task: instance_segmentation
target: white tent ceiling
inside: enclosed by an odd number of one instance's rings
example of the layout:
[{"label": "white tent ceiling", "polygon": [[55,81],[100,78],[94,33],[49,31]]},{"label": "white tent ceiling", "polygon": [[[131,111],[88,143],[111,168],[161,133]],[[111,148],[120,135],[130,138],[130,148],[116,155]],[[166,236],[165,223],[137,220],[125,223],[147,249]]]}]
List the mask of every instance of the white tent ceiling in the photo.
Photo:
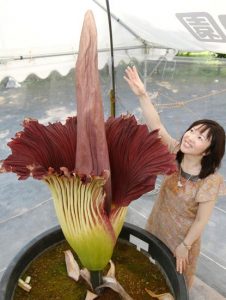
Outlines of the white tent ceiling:
[{"label": "white tent ceiling", "polygon": [[[34,73],[43,78],[49,75],[52,70],[58,70],[63,76],[74,66],[84,14],[87,9],[92,9],[96,20],[98,34],[99,64],[100,69],[110,59],[110,44],[107,14],[97,3],[106,8],[106,0],[66,0],[62,1],[44,0],[35,1],[23,0],[18,1],[12,0],[0,0],[0,81],[7,76],[11,76],[22,82],[29,74]],[[157,1],[149,0],[130,1],[124,0],[109,0],[112,16],[112,24],[115,59],[116,64],[123,59],[128,61],[132,55],[138,59],[144,59],[144,52],[148,58],[157,58],[162,55],[166,55],[166,58],[171,59],[178,50],[187,51],[200,51],[207,50],[215,52],[226,53],[226,6],[224,0],[193,0],[187,1],[175,0],[167,1],[161,0]]]}]

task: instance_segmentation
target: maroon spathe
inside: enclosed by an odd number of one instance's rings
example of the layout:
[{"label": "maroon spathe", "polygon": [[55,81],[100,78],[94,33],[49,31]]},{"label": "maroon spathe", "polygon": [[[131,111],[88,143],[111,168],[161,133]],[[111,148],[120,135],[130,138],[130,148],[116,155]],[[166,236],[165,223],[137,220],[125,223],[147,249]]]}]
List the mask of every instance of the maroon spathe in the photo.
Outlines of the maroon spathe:
[{"label": "maroon spathe", "polygon": [[[156,177],[159,174],[169,174],[177,170],[174,161],[174,155],[169,153],[166,146],[162,144],[161,140],[158,136],[158,131],[149,132],[146,125],[138,125],[134,116],[122,116],[117,118],[112,117],[107,120],[105,126],[111,171],[112,193],[112,203],[116,206],[126,206],[132,201],[154,188]],[[42,179],[45,175],[56,173],[60,175],[64,175],[64,168],[68,171],[68,176],[72,176],[76,173],[77,165],[75,165],[76,149],[77,123],[77,117],[70,117],[64,125],[59,122],[45,126],[41,124],[36,120],[29,120],[24,123],[25,127],[23,131],[19,132],[16,136],[8,145],[11,149],[12,153],[3,163],[3,169],[8,172],[12,171],[18,174],[20,179],[25,179],[30,176],[32,176],[37,179]]]}]

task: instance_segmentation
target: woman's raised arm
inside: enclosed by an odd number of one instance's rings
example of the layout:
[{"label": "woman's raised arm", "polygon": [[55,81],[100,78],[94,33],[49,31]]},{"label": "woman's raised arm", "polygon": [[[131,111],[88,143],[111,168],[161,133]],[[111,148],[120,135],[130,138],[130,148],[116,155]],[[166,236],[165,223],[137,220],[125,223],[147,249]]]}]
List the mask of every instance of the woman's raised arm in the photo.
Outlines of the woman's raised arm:
[{"label": "woman's raised arm", "polygon": [[159,115],[151,101],[151,100],[146,91],[144,85],[139,76],[135,66],[131,67],[127,67],[124,78],[126,80],[134,94],[139,97],[139,100],[140,104],[146,123],[150,130],[160,129],[159,130],[159,135],[161,136],[163,143],[167,144],[171,149],[172,138],[171,137],[161,122]]}]

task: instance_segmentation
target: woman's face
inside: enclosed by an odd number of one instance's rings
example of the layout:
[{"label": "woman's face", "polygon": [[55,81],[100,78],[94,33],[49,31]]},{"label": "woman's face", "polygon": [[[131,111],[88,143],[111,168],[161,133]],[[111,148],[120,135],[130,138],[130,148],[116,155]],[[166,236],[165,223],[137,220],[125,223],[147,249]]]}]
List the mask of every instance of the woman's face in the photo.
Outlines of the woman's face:
[{"label": "woman's face", "polygon": [[210,130],[207,129],[203,131],[203,126],[205,126],[201,124],[191,128],[190,130],[185,133],[182,139],[180,150],[185,154],[187,154],[201,156],[205,154],[205,150],[209,147],[211,142],[211,138],[209,139],[207,138],[208,132]]}]

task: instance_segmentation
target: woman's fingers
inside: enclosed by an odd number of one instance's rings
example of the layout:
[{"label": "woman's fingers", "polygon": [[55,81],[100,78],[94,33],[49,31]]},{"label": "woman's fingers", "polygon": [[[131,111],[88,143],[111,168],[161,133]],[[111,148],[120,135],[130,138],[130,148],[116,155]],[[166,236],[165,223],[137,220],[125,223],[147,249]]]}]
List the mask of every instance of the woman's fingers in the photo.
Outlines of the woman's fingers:
[{"label": "woman's fingers", "polygon": [[134,65],[131,69],[131,67],[127,67],[125,71],[126,74],[128,79],[135,81],[140,83],[141,82],[140,78],[138,74],[135,66]]},{"label": "woman's fingers", "polygon": [[128,77],[130,77],[132,79],[138,79],[139,77],[139,75],[138,74],[135,66],[134,65],[131,69],[131,67],[127,67],[125,71]]},{"label": "woman's fingers", "polygon": [[186,259],[181,258],[177,258],[179,259],[176,259],[176,267],[177,273],[178,271],[181,275],[185,270],[187,265],[187,263]]},{"label": "woman's fingers", "polygon": [[133,74],[134,73],[132,68],[131,67],[127,67],[125,71],[126,73],[127,74],[129,75],[127,76],[132,76]]},{"label": "woman's fingers", "polygon": [[183,273],[186,269],[187,263],[187,260],[183,260]]},{"label": "woman's fingers", "polygon": [[189,264],[189,257],[187,257],[186,260],[186,264]]},{"label": "woman's fingers", "polygon": [[126,76],[122,77],[129,83],[130,83],[130,81]]},{"label": "woman's fingers", "polygon": [[133,66],[132,71],[133,69],[133,73],[136,79],[140,81],[140,79],[139,75],[135,66]]},{"label": "woman's fingers", "polygon": [[176,258],[176,269],[178,273],[179,271],[179,265],[180,259],[178,258]]},{"label": "woman's fingers", "polygon": [[126,72],[126,76],[124,76],[124,78],[128,83],[134,80],[133,79],[133,78],[130,72],[126,69],[125,74]]},{"label": "woman's fingers", "polygon": [[179,259],[178,262],[177,270],[181,275],[183,267],[183,263],[181,259]]},{"label": "woman's fingers", "polygon": [[138,96],[145,95],[146,93],[146,91],[142,81],[140,79],[135,66],[133,67],[127,67],[125,71],[125,74],[124,79],[126,80],[134,94]]}]

